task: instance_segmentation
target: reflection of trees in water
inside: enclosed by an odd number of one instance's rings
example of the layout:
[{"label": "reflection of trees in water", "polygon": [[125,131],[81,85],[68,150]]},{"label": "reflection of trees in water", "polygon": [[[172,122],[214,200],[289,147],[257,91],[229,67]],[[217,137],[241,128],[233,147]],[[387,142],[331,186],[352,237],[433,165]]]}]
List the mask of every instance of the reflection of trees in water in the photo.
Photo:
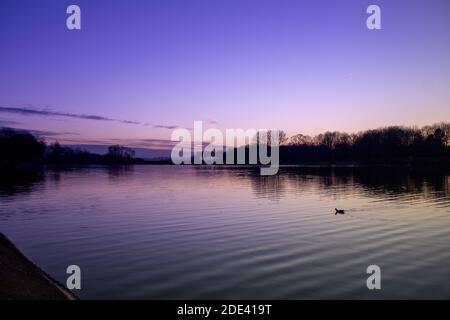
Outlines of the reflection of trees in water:
[{"label": "reflection of trees in water", "polygon": [[256,195],[260,197],[266,197],[275,200],[281,196],[284,192],[285,185],[279,175],[269,176],[260,176],[260,167],[245,165],[239,166],[235,165],[223,166],[215,165],[211,166],[195,165],[190,167],[194,171],[197,176],[208,179],[217,179],[217,181],[225,181],[226,178],[228,185],[250,184]]},{"label": "reflection of trees in water", "polygon": [[314,192],[319,192],[328,196],[350,196],[360,193],[368,196],[400,198],[404,196],[414,196],[426,198],[437,198],[450,196],[450,176],[448,170],[430,170],[414,168],[386,167],[349,167],[345,168],[327,167],[301,167],[296,168],[282,168],[277,176],[262,177],[255,172],[246,176],[250,180],[255,195],[270,198],[279,198],[288,190],[298,194]]},{"label": "reflection of trees in water", "polygon": [[[229,184],[243,184],[250,185],[255,195],[273,200],[280,199],[289,192],[301,196],[308,193],[317,193],[332,197],[353,196],[360,194],[372,197],[397,199],[414,197],[428,199],[450,198],[450,168],[438,168],[434,170],[427,168],[388,167],[301,167],[281,168],[278,174],[273,176],[261,176],[259,168],[239,167],[216,167],[192,166],[197,175],[209,179],[229,179]],[[65,173],[73,171],[79,174],[101,168],[107,171],[110,182],[114,183],[135,173],[135,166],[108,166],[91,168],[87,167],[77,168],[62,167],[39,169],[18,170],[0,173],[0,196],[10,196],[19,193],[28,193],[33,191],[36,185],[44,182],[48,184],[59,184]]]},{"label": "reflection of trees in water", "polygon": [[14,195],[18,193],[28,193],[33,191],[35,185],[44,181],[45,179],[45,173],[43,169],[14,169],[0,172],[0,196],[10,196]]},{"label": "reflection of trees in water", "polygon": [[88,167],[53,166],[45,167],[36,167],[28,169],[16,169],[12,171],[4,171],[0,172],[0,196],[12,196],[21,193],[29,193],[35,190],[36,186],[42,183],[46,184],[50,187],[58,187],[65,174],[75,173],[79,175],[84,173],[88,173],[92,170],[100,170],[104,169],[108,173],[108,177],[111,182],[115,182],[129,175],[134,173],[134,166],[124,165],[102,167],[100,166]]},{"label": "reflection of trees in water", "polygon": [[409,196],[415,195],[419,197],[430,198],[436,198],[449,196],[450,194],[448,183],[449,172],[445,170],[440,171],[420,169],[396,168],[379,168],[377,169],[371,169],[368,173],[367,170],[362,172],[356,171],[355,174],[356,181],[364,190],[366,194],[381,195],[389,194],[394,197],[406,195]]},{"label": "reflection of trees in water", "polygon": [[286,191],[286,184],[285,177],[282,175],[267,176],[255,175],[251,175],[252,187],[256,196],[260,197],[264,197],[268,198],[272,200],[276,200],[283,196]]},{"label": "reflection of trees in water", "polygon": [[30,193],[34,191],[36,187],[45,184],[51,187],[57,187],[61,182],[63,172],[68,172],[78,170],[74,168],[52,167],[48,168],[44,167],[35,167],[27,169],[15,169],[12,171],[4,172],[0,172],[0,196],[11,196],[23,193]]},{"label": "reflection of trees in water", "polygon": [[115,182],[125,177],[133,174],[134,172],[134,166],[130,165],[115,165],[111,166],[108,166],[107,169],[108,173],[108,177],[111,182]]}]

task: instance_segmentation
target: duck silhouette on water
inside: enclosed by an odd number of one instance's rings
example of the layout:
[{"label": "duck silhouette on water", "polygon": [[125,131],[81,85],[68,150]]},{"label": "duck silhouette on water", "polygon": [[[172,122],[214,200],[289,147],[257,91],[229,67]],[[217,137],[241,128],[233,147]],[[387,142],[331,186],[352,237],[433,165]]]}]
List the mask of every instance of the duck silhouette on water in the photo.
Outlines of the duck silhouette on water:
[{"label": "duck silhouette on water", "polygon": [[341,209],[339,209],[335,208],[335,215],[340,214],[345,214],[345,210]]}]

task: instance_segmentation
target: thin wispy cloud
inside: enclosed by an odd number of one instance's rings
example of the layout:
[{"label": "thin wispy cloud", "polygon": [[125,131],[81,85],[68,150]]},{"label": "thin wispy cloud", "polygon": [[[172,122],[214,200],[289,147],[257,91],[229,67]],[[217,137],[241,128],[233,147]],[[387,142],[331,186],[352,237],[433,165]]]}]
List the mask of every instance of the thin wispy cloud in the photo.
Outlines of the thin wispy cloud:
[{"label": "thin wispy cloud", "polygon": [[179,126],[173,125],[155,125],[154,128],[167,129],[172,130],[178,128],[179,128]]},{"label": "thin wispy cloud", "polygon": [[[177,125],[166,125],[158,124],[153,126],[155,128],[164,129],[173,130],[181,127]],[[206,122],[211,125],[219,124],[218,123],[218,121],[212,119],[208,119]],[[185,128],[188,130],[193,130],[193,128]]]},{"label": "thin wispy cloud", "polygon": [[70,132],[58,132],[52,131],[36,130],[23,128],[11,127],[5,127],[19,132],[26,132],[31,134],[35,136],[44,137],[49,137],[68,136],[78,136],[79,134],[80,133]]},{"label": "thin wispy cloud", "polygon": [[[74,132],[60,132],[37,130],[18,128],[9,128],[14,130],[28,132],[35,136],[48,139],[50,143],[56,141],[58,141],[63,144],[76,145],[87,145],[101,147],[106,147],[112,145],[121,145],[134,148],[139,148],[155,150],[171,150],[176,144],[180,142],[179,140],[174,141],[165,139],[141,138],[121,138],[99,139],[93,139],[78,137],[81,134]],[[204,147],[208,145],[208,142],[203,142]]]},{"label": "thin wispy cloud", "polygon": [[74,136],[74,135],[78,137],[79,133],[71,132],[59,132],[47,131],[35,130],[21,129],[17,129],[19,130],[23,130],[28,132],[32,134],[33,135],[45,137],[50,137],[65,136],[69,135]]},{"label": "thin wispy cloud", "polygon": [[59,140],[63,143],[70,144],[87,144],[101,146],[106,146],[119,144],[124,146],[142,148],[162,150],[171,150],[177,142],[161,139],[101,139],[103,140],[95,139],[82,139],[65,137],[65,138]]},{"label": "thin wispy cloud", "polygon": [[53,110],[28,107],[15,107],[1,106],[0,104],[0,113],[10,113],[23,115],[28,116],[32,116],[59,117],[63,117],[79,119],[99,121],[106,121],[117,122],[127,124],[142,125],[143,123],[135,121],[116,119],[106,117],[97,115],[81,114],[70,113],[54,111]]},{"label": "thin wispy cloud", "polygon": [[9,120],[0,119],[0,126],[9,126],[19,124],[15,121]]}]

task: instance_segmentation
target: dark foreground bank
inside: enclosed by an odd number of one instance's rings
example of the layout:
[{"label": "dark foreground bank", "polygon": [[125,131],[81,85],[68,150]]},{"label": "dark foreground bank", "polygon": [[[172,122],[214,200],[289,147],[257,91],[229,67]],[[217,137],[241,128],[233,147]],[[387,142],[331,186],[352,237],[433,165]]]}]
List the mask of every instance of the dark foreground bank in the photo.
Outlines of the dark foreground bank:
[{"label": "dark foreground bank", "polygon": [[72,300],[76,298],[72,294],[33,263],[20,252],[9,239],[8,239],[0,232],[0,300]]}]

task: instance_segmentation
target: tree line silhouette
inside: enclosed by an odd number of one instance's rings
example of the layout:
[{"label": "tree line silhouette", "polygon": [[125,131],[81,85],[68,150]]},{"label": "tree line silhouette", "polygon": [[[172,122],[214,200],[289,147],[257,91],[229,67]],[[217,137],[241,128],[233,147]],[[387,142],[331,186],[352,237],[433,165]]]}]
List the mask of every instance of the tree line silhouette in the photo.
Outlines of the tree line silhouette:
[{"label": "tree line silhouette", "polygon": [[[279,131],[280,155],[280,164],[288,164],[326,163],[343,162],[362,162],[367,163],[374,162],[395,163],[395,161],[420,163],[422,160],[428,163],[431,161],[436,162],[440,160],[448,164],[450,157],[450,123],[443,122],[419,128],[413,127],[393,126],[369,130],[351,134],[337,131],[322,133],[312,137],[307,135],[298,134],[289,138],[284,131]],[[245,156],[246,164],[249,160],[249,145],[245,145]],[[237,149],[234,149],[234,159],[237,160]],[[258,134],[254,140],[258,142]]]},{"label": "tree line silhouette", "polygon": [[280,157],[281,163],[293,163],[301,161],[345,161],[360,160],[377,161],[385,159],[403,158],[412,159],[432,157],[450,157],[450,123],[444,122],[420,128],[412,127],[393,126],[365,131],[353,134],[338,132],[327,132],[312,137],[299,134],[287,139],[281,139]]},{"label": "tree line silhouette", "polygon": [[33,136],[31,133],[24,130],[16,130],[8,128],[2,128],[0,131],[0,167],[6,168],[9,167],[14,167],[19,164],[39,164],[62,165],[97,164],[136,164],[145,163],[146,161],[135,157],[135,153],[132,149],[119,145],[109,146],[107,154],[103,155],[91,153],[86,151],[61,145],[57,142],[48,145],[43,139]]},{"label": "tree line silhouette", "polygon": [[[280,163],[289,164],[346,161],[393,161],[397,159],[417,160],[424,159],[443,159],[447,163],[450,157],[450,123],[444,122],[420,128],[412,127],[393,126],[365,131],[353,134],[338,132],[326,132],[313,137],[300,134],[288,138],[284,132],[280,131]],[[50,144],[26,131],[7,128],[0,128],[0,167],[10,167],[19,164],[50,164],[54,165],[103,164],[130,164],[167,163],[167,161],[149,161],[135,157],[134,150],[118,145],[109,146],[107,154],[101,155],[61,145],[57,142]],[[248,149],[245,156],[248,157]]]}]

